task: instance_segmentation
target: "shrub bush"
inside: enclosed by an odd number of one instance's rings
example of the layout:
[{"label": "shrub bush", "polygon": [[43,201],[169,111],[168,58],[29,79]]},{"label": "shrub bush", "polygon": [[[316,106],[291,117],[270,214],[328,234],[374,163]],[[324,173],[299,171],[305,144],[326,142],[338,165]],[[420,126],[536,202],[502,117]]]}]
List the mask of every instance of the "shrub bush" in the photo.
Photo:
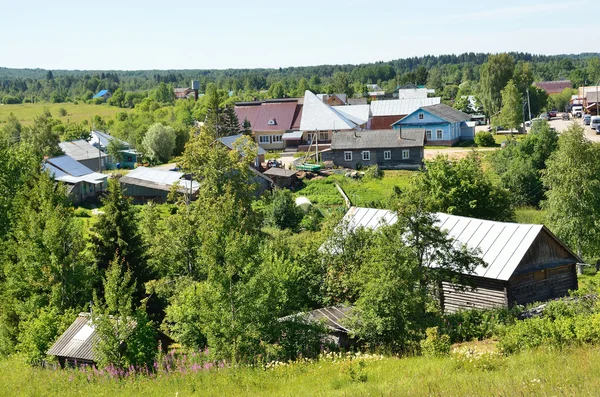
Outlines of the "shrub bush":
[{"label": "shrub bush", "polygon": [[442,332],[449,335],[452,343],[464,342],[474,340],[481,340],[489,338],[495,334],[503,325],[512,324],[516,321],[517,316],[521,311],[521,307],[516,307],[512,309],[501,308],[484,310],[465,310],[450,314],[444,316],[441,326]]},{"label": "shrub bush", "polygon": [[375,165],[364,168],[365,178],[374,179],[380,179],[382,178],[384,174],[382,170],[377,166],[379,165]]},{"label": "shrub bush", "polygon": [[474,140],[476,145],[480,147],[491,147],[496,145],[493,135],[489,132],[485,131],[480,131],[476,133],[475,138]]},{"label": "shrub bush", "polygon": [[426,329],[426,338],[420,342],[421,347],[423,355],[436,356],[444,356],[449,354],[451,346],[450,341],[450,336],[446,334],[440,334],[437,327],[432,327]]},{"label": "shrub bush", "polygon": [[17,96],[6,95],[2,97],[2,103],[6,105],[9,104],[20,104],[21,102],[20,98],[16,97]]},{"label": "shrub bush", "polygon": [[66,116],[67,116],[67,113],[66,109],[62,108],[59,108],[58,110],[59,116],[63,117]]}]

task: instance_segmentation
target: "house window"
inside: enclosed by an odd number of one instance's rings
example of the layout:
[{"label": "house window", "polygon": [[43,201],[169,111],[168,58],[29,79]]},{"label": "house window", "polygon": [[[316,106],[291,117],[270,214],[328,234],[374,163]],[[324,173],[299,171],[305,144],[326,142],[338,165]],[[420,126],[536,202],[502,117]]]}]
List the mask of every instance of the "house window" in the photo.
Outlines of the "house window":
[{"label": "house window", "polygon": [[443,139],[443,130],[439,129],[437,130],[436,131],[436,139]]},{"label": "house window", "polygon": [[345,152],[344,153],[344,160],[347,161],[352,161],[352,153],[351,151],[347,151]]},{"label": "house window", "polygon": [[390,150],[386,150],[385,152],[384,150],[384,160],[391,160],[391,152]]},{"label": "house window", "polygon": [[403,150],[402,151],[402,159],[409,159],[410,157],[410,150],[406,149],[405,149]]},{"label": "house window", "polygon": [[363,151],[362,154],[362,160],[365,161],[370,161],[370,151]]},{"label": "house window", "polygon": [[323,140],[324,141],[329,140],[329,133],[326,131],[324,131],[319,132],[319,140]]},{"label": "house window", "polygon": [[272,135],[272,143],[278,143],[282,142],[282,135]]},{"label": "house window", "polygon": [[132,162],[133,160],[132,161],[132,156],[127,156],[127,160],[128,162]]},{"label": "house window", "polygon": [[263,135],[259,136],[259,144],[269,144],[270,142],[270,137],[272,136],[266,135]]},{"label": "house window", "polygon": [[424,118],[424,113],[419,113],[418,115],[418,119],[421,120],[425,119]]},{"label": "house window", "polygon": [[430,130],[426,130],[426,138],[427,140],[431,140],[432,138],[432,131]]}]

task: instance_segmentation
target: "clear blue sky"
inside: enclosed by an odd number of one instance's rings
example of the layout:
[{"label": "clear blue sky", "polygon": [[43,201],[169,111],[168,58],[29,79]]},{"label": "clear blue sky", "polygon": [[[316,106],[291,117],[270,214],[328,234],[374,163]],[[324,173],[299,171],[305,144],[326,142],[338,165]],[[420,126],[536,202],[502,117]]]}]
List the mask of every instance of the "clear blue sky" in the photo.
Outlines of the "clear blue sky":
[{"label": "clear blue sky", "polygon": [[176,0],[168,1],[108,0],[91,2],[78,0],[5,0],[0,8],[0,67],[67,69],[183,69],[276,67],[373,62],[415,56],[473,52],[521,51],[542,54],[574,53],[600,51],[586,37],[598,37],[597,1],[538,1],[507,0],[490,5],[480,0],[457,1],[437,0],[407,2],[395,0],[342,1],[312,0],[297,1],[235,0]]}]

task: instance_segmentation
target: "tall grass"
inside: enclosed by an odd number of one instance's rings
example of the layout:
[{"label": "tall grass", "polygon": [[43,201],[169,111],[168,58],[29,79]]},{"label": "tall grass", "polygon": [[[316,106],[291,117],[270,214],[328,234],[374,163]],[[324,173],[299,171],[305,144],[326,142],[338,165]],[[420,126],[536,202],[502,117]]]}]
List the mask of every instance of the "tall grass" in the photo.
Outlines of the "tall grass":
[{"label": "tall grass", "polygon": [[[70,103],[37,103],[33,104],[24,104],[4,105],[0,106],[0,125],[7,120],[8,117],[12,112],[23,125],[32,125],[35,117],[39,116],[45,109],[49,110],[52,116],[60,120],[64,123],[80,123],[86,120],[91,123],[91,121],[96,114],[102,117],[105,121],[113,117],[117,112],[126,110],[117,107],[109,106],[105,104],[97,105],[80,103],[76,104]],[[65,116],[59,116],[59,108],[64,108],[67,113]]]},{"label": "tall grass", "polygon": [[[0,362],[0,395],[15,396],[177,396],[364,396],[368,395],[387,396],[552,396],[597,395],[600,385],[600,346],[556,351],[538,350],[507,357],[498,356],[484,365],[470,365],[454,357],[428,357],[341,360],[326,360],[317,362],[274,366],[270,368],[235,368],[215,369],[190,373],[176,372],[155,377],[142,376],[123,379],[98,378],[77,370],[48,370],[28,367],[17,356]],[[473,360],[487,355],[473,355]]]}]

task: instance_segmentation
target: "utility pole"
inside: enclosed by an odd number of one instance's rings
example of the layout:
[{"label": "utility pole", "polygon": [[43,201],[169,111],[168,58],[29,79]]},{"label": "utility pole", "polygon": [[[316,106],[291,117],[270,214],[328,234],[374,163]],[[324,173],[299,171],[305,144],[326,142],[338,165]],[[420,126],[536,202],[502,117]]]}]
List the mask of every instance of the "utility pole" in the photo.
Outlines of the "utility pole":
[{"label": "utility pole", "polygon": [[527,102],[528,108],[529,120],[531,120],[532,119],[531,114],[530,99],[529,94],[529,90],[527,87],[526,91],[527,95]]},{"label": "utility pole", "polygon": [[599,95],[599,91],[598,89],[600,84],[600,80],[598,80],[596,84],[596,116],[600,116],[599,109],[599,103],[600,99]]}]

